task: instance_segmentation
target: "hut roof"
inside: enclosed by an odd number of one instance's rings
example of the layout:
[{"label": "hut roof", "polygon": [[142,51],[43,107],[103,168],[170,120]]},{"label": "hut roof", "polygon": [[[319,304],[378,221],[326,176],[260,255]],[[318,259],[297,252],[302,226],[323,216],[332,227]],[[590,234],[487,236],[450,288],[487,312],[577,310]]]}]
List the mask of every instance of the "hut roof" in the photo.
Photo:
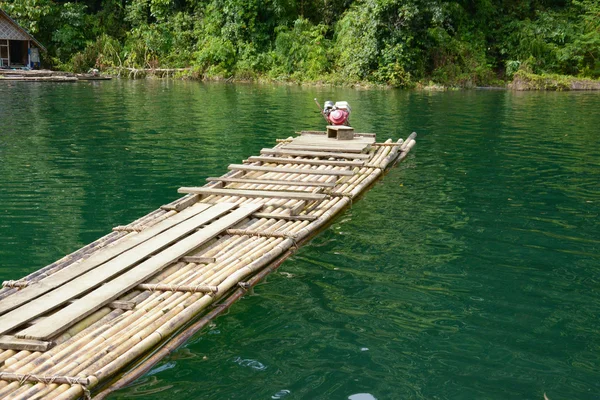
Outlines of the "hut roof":
[{"label": "hut roof", "polygon": [[[22,27],[7,14],[4,10],[0,9],[0,20],[3,17],[20,33],[26,36],[27,38],[35,43],[35,45],[44,51],[47,51],[45,47],[39,42],[26,30]],[[0,26],[0,38],[3,38],[4,33],[8,34],[10,32],[3,32],[1,24]]]}]

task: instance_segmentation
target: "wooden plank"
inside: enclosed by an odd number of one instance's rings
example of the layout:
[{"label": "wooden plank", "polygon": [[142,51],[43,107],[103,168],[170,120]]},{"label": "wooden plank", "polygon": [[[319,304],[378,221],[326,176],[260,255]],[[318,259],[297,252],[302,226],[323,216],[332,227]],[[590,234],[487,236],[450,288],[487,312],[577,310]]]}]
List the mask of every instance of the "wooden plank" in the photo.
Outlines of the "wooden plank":
[{"label": "wooden plank", "polygon": [[287,215],[283,214],[263,213],[255,213],[252,217],[261,218],[276,219],[289,220],[308,221],[312,221],[317,219],[318,217],[311,215]]},{"label": "wooden plank", "polygon": [[336,140],[336,143],[318,144],[320,143],[295,143],[293,142],[285,144],[283,147],[293,149],[299,147],[307,148],[310,150],[315,150],[346,152],[354,152],[361,153],[367,149],[371,145],[359,144],[343,144],[351,141],[347,140]]},{"label": "wooden plank", "polygon": [[371,158],[371,154],[353,153],[338,153],[334,152],[314,151],[292,150],[287,149],[283,148],[263,148],[261,150],[261,154],[283,155],[298,156],[320,157],[323,158],[334,158],[357,159],[362,159],[366,160]]},{"label": "wooden plank", "polygon": [[11,311],[0,317],[0,334],[4,334],[21,325],[69,301],[98,286],[107,280],[129,268],[195,230],[199,227],[224,214],[236,205],[229,203],[221,203],[212,206],[195,216],[150,239],[136,247],[118,256],[104,264],[101,268],[94,269],[39,297]]},{"label": "wooden plank", "polygon": [[257,190],[233,189],[204,188],[206,187],[183,187],[178,190],[179,193],[190,193],[206,195],[232,196],[252,198],[274,198],[281,199],[304,200],[308,200],[312,201],[325,199],[328,195],[305,192],[293,192],[279,191]]},{"label": "wooden plank", "polygon": [[360,148],[345,148],[326,146],[298,145],[290,144],[286,144],[280,148],[288,150],[309,151],[336,152],[355,153],[362,153],[366,149]]},{"label": "wooden plank", "polygon": [[[321,144],[332,143],[336,143],[340,142],[336,139],[328,137],[324,135],[302,135],[292,139],[294,143],[316,143]],[[344,141],[341,143],[365,144],[369,144],[375,142],[375,138],[368,136],[360,136],[362,137],[357,137],[349,141]],[[354,128],[343,126],[333,126],[332,129],[352,129]]]},{"label": "wooden plank", "polygon": [[[325,135],[328,133],[325,131],[298,131],[300,132],[295,132],[296,134],[303,135]],[[377,134],[373,133],[357,133],[355,132],[354,136],[361,137],[366,137],[375,138]]]},{"label": "wooden plank", "polygon": [[190,263],[206,263],[206,264],[210,263],[214,263],[217,259],[214,257],[191,256],[185,256],[181,258],[182,263],[183,262]]},{"label": "wooden plank", "polygon": [[297,215],[304,209],[306,205],[306,201],[301,201],[294,205],[290,207],[289,207],[291,216],[292,215]]},{"label": "wooden plank", "polygon": [[210,177],[205,180],[209,182],[214,182],[237,183],[258,184],[269,185],[292,186],[322,187],[335,187],[336,182],[307,182],[294,180],[294,181],[259,179],[231,178],[218,177]]},{"label": "wooden plank", "polygon": [[16,336],[31,339],[42,339],[51,338],[69,326],[79,321],[99,308],[115,299],[121,295],[145,281],[186,254],[198,248],[224,231],[245,219],[263,206],[259,204],[243,205],[229,214],[202,228],[195,233],[179,241],[155,256],[140,264],[52,315],[40,323],[21,332]]},{"label": "wooden plank", "polygon": [[72,265],[61,270],[38,282],[32,284],[0,301],[0,315],[18,307],[74,279],[129,250],[144,243],[154,237],[208,209],[211,205],[203,204],[198,204],[151,227],[143,230],[143,231],[127,240],[111,246],[102,249],[81,262]]},{"label": "wooden plank", "polygon": [[14,336],[6,335],[2,335],[0,338],[0,349],[7,350],[18,350],[39,351],[43,352],[48,350],[53,347],[56,343],[49,341],[42,341],[25,339],[17,338]]},{"label": "wooden plank", "polygon": [[282,173],[301,174],[322,175],[345,176],[352,176],[355,174],[353,171],[343,170],[321,169],[306,169],[294,168],[276,167],[256,166],[237,164],[232,164],[227,168],[231,170],[249,171],[272,172]]},{"label": "wooden plank", "polygon": [[272,157],[250,156],[247,161],[250,162],[261,162],[281,164],[299,164],[322,165],[330,166],[351,167],[359,167],[365,164],[363,161],[341,161],[323,160],[301,159],[290,158],[280,157]]},{"label": "wooden plank", "polygon": [[[115,300],[107,305],[109,308],[114,309],[131,310],[135,308],[136,304],[136,302],[132,301],[123,301]],[[27,323],[32,325],[42,321],[43,320],[47,318],[48,317],[39,317]],[[75,301],[74,300],[70,300],[72,301],[70,301],[66,303],[71,304]]]},{"label": "wooden plank", "polygon": [[357,137],[347,140],[341,140],[334,138],[330,138],[326,136],[316,135],[311,136],[309,135],[295,137],[291,143],[286,144],[285,147],[294,146],[311,146],[317,149],[330,147],[338,149],[345,149],[351,152],[357,150],[363,150],[369,147],[376,140],[373,138],[361,137]]},{"label": "wooden plank", "polygon": [[200,196],[191,195],[185,198],[180,199],[172,203],[165,205],[161,206],[161,209],[165,210],[170,211],[174,210],[179,212],[193,205],[199,201]]}]

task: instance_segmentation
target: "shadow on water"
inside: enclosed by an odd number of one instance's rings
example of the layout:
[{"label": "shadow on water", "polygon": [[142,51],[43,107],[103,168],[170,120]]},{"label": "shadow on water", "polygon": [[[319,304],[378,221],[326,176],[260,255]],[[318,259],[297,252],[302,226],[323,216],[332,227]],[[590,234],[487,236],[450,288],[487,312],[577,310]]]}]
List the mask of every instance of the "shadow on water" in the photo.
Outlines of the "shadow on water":
[{"label": "shadow on water", "polygon": [[176,197],[176,187],[202,184],[204,178],[224,173],[228,164],[239,161],[299,129],[320,129],[322,124],[312,98],[348,99],[352,107],[355,128],[395,139],[419,132],[416,150],[357,203],[249,295],[211,326],[133,385],[114,394],[111,398],[236,399],[525,399],[596,398],[600,389],[599,300],[600,142],[598,136],[600,96],[590,93],[445,92],[435,93],[248,85],[220,85],[164,81],[117,81],[86,85],[16,84],[0,86],[0,95],[15,100],[1,105],[0,181],[0,278],[15,279],[34,270]]}]

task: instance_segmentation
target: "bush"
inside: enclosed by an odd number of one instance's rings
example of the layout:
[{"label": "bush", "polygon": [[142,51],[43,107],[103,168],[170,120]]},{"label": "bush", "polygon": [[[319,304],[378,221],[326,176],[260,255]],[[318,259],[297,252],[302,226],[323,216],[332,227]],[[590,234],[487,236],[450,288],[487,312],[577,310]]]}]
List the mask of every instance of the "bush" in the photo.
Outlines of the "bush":
[{"label": "bush", "polygon": [[295,21],[292,30],[284,26],[276,28],[277,36],[275,42],[274,60],[275,64],[274,72],[282,75],[288,75],[300,80],[305,79],[318,80],[323,79],[328,72],[331,65],[328,54],[331,43],[325,36],[327,29],[326,25],[313,25],[307,19],[300,18]]},{"label": "bush", "polygon": [[100,70],[106,70],[115,67],[122,66],[121,55],[122,48],[118,41],[106,35],[102,35],[94,42],[89,42],[83,51],[73,55],[67,68],[74,72],[86,72],[92,68],[96,68]]},{"label": "bush", "polygon": [[210,71],[211,76],[223,75],[221,76],[229,75],[233,70],[236,60],[236,51],[234,46],[230,41],[220,37],[208,36],[199,44],[199,49],[196,54],[196,64],[206,71]]}]

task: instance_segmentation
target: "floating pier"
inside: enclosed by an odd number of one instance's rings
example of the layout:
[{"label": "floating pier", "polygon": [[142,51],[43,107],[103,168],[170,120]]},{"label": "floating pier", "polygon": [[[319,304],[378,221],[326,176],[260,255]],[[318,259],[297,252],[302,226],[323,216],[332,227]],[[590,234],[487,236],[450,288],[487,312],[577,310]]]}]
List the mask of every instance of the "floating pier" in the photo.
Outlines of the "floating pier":
[{"label": "floating pier", "polygon": [[113,79],[109,76],[102,76],[97,74],[85,73],[72,73],[60,71],[42,70],[5,69],[0,69],[0,81],[19,81],[42,82],[72,82],[96,80],[108,80]]},{"label": "floating pier", "polygon": [[282,141],[274,148],[262,149],[260,155],[229,166],[229,172],[220,177],[209,177],[205,186],[179,188],[184,196],[127,225],[115,227],[111,233],[67,256],[17,281],[5,281],[0,292],[0,399],[54,399],[101,398],[139,377],[241,297],[244,293],[277,267],[301,245],[333,220],[334,216],[347,207],[391,166],[404,158],[415,144],[415,132],[404,141],[377,143],[373,134],[344,134],[343,140],[325,132],[310,131]]}]

